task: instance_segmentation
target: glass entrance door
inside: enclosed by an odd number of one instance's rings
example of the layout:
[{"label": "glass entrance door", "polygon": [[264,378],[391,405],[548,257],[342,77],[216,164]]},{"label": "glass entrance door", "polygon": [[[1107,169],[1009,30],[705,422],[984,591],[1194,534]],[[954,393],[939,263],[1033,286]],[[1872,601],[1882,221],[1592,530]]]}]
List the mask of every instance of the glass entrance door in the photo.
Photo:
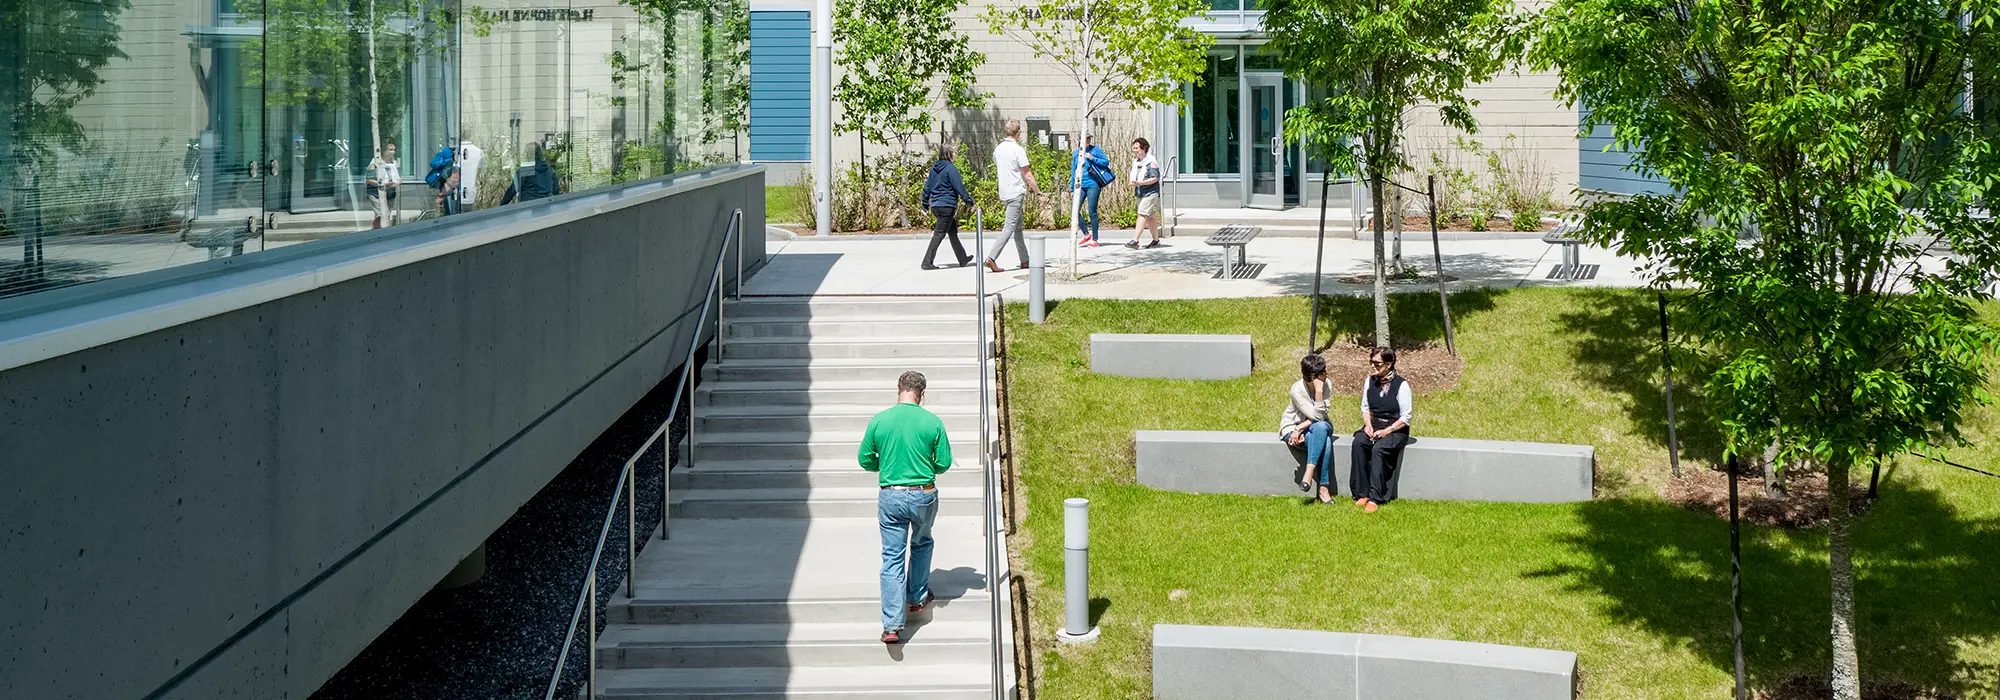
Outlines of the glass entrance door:
[{"label": "glass entrance door", "polygon": [[1283,176],[1286,171],[1283,141],[1283,114],[1285,81],[1280,74],[1246,75],[1249,94],[1250,167],[1246,171],[1249,187],[1248,207],[1279,209],[1285,208],[1285,192]]}]

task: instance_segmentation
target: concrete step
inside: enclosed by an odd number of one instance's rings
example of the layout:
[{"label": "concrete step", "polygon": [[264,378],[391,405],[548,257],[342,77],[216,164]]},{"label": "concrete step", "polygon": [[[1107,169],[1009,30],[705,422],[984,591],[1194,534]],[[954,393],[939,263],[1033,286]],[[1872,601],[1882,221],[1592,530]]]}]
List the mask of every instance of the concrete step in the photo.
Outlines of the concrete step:
[{"label": "concrete step", "polygon": [[[668,539],[654,542],[638,560],[635,598],[693,602],[868,599],[879,597],[880,527],[873,514],[867,517],[766,518],[746,519],[671,519]],[[933,588],[939,598],[950,600],[986,589],[984,517],[943,515],[934,523]],[[967,492],[963,500],[977,501],[977,494]]]},{"label": "concrete step", "polygon": [[[822,407],[795,405],[760,406],[702,407],[696,410],[697,432],[760,432],[809,440],[813,436],[833,432],[858,432],[864,430],[872,417],[889,406],[876,405]],[[977,430],[979,415],[972,405],[952,406],[926,405],[943,420],[947,432],[956,433]]]},{"label": "concrete step", "polygon": [[[859,431],[838,433],[816,434],[807,441],[774,442],[789,437],[759,432],[729,433],[696,433],[694,445],[696,462],[722,460],[829,459],[856,458],[863,434]],[[977,454],[976,437],[965,433],[949,434],[954,457],[961,455],[969,457]]]},{"label": "concrete step", "polygon": [[[750,599],[688,600],[615,597],[606,604],[606,624],[648,625],[819,624],[873,624],[879,635],[880,597],[876,592],[866,597],[827,599]],[[961,623],[990,624],[992,599],[983,591],[969,591],[951,599],[940,598],[924,616],[930,624]]]},{"label": "concrete step", "polygon": [[[1250,222],[1246,221],[1228,222],[1188,222],[1184,221],[1175,228],[1175,238],[1183,242],[1199,243],[1201,239],[1211,235],[1224,226],[1231,225],[1252,225],[1261,227],[1260,237],[1283,238],[1313,238],[1319,235],[1318,222]],[[1351,223],[1337,222],[1329,218],[1326,228],[1327,238],[1350,239],[1355,238],[1354,229]],[[1255,246],[1254,240],[1250,245]]]},{"label": "concrete step", "polygon": [[[676,493],[683,489],[793,489],[816,488],[878,488],[878,475],[860,469],[853,459],[839,460],[801,461],[774,460],[764,461],[704,462],[691,469],[677,469],[672,474],[672,488]],[[948,490],[983,488],[984,476],[973,457],[968,456],[937,477],[938,486]]]},{"label": "concrete step", "polygon": [[728,339],[784,337],[802,337],[816,340],[838,338],[898,338],[935,336],[958,337],[973,340],[977,335],[977,322],[969,306],[960,313],[933,315],[901,315],[892,320],[862,319],[813,319],[809,317],[777,318],[728,319],[726,329]]},{"label": "concrete step", "polygon": [[979,664],[992,658],[990,622],[982,621],[933,621],[928,611],[913,617],[906,629],[906,642],[900,649],[888,649],[879,641],[880,621],[869,622],[651,625],[608,624],[598,640],[599,668],[719,668],[833,666],[856,666],[889,661],[907,664]]},{"label": "concrete step", "polygon": [[723,343],[722,357],[726,360],[737,359],[813,359],[868,358],[877,359],[904,358],[977,360],[980,344],[971,335],[961,338],[937,336],[821,339],[800,336],[786,337],[732,339]]},{"label": "concrete step", "polygon": [[958,664],[900,664],[890,655],[896,651],[877,642],[882,661],[865,665],[776,667],[723,669],[608,669],[597,674],[601,697],[640,700],[793,700],[818,699],[859,700],[989,700],[993,694],[990,663]]},{"label": "concrete step", "polygon": [[860,359],[840,358],[727,360],[704,368],[704,383],[712,381],[791,381],[795,391],[814,390],[813,384],[823,381],[848,382],[871,382],[890,391],[892,401],[897,379],[905,370],[922,372],[929,381],[977,384],[978,360],[969,352],[961,359]]},{"label": "concrete step", "polygon": [[[878,516],[879,487],[866,485],[857,487],[709,489],[690,489],[673,493],[672,517],[679,519],[808,518],[864,518]],[[940,492],[939,516],[977,516],[983,513],[984,504],[976,487],[969,489],[946,489]]]},{"label": "concrete step", "polygon": [[915,316],[955,316],[971,320],[979,308],[970,295],[957,296],[859,297],[824,296],[802,297],[747,297],[726,302],[725,319],[748,320],[776,319],[795,320],[893,320]]},{"label": "concrete step", "polygon": [[[801,381],[794,378],[781,378],[769,381],[705,380],[695,392],[695,405],[702,407],[764,407],[787,406],[836,407],[887,407],[896,401],[896,380],[892,376],[888,381],[823,379]],[[940,410],[945,407],[976,405],[978,385],[975,372],[970,379],[953,380],[927,375],[926,405]]]}]

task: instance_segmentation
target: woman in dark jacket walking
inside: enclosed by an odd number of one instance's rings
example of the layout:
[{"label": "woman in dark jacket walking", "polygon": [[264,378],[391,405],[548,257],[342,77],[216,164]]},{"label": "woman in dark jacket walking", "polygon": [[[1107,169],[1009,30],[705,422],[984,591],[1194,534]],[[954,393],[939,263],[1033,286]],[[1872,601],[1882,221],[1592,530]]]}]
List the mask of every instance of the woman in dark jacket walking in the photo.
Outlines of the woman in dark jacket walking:
[{"label": "woman in dark jacket walking", "polygon": [[538,141],[529,143],[530,162],[521,166],[515,174],[514,181],[503,194],[500,204],[505,205],[518,200],[523,202],[560,195],[560,185],[556,173],[553,168],[545,159],[543,144]]},{"label": "woman in dark jacket walking", "polygon": [[921,266],[925,270],[940,269],[933,263],[941,241],[948,236],[957,259],[956,266],[962,267],[973,262],[959,238],[956,212],[959,202],[972,203],[972,198],[965,186],[960,172],[953,161],[955,153],[953,147],[947,143],[937,149],[937,159],[928,175],[924,190],[924,200],[936,219],[934,231]]}]

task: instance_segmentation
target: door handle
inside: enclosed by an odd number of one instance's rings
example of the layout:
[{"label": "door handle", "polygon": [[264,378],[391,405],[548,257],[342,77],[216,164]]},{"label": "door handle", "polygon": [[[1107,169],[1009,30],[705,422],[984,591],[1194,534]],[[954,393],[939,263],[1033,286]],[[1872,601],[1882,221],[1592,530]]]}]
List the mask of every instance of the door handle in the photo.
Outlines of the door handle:
[{"label": "door handle", "polygon": [[1271,141],[1272,145],[1272,150],[1274,157],[1282,157],[1281,138],[1283,137],[1274,136]]}]

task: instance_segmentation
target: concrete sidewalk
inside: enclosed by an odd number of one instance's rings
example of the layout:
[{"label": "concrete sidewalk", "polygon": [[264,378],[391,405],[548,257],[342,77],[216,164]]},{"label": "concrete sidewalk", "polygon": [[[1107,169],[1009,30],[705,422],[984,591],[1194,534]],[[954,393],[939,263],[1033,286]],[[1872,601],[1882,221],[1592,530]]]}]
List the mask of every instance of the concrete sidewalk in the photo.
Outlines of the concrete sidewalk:
[{"label": "concrete sidewalk", "polygon": [[[1204,245],[1200,236],[1170,237],[1162,249],[1127,250],[1120,245],[1131,232],[1104,230],[1104,247],[1078,249],[1079,282],[1062,282],[1072,249],[1065,239],[1049,239],[1049,298],[1078,298],[1177,299],[1300,295],[1311,293],[1316,240],[1295,238],[1261,238],[1248,246],[1248,262],[1261,267],[1253,279],[1213,279],[1222,261],[1222,250]],[[918,267],[928,241],[924,239],[836,236],[772,241],[769,267],[750,280],[744,291],[753,294],[966,294],[975,291],[974,272],[966,267],[924,271]],[[1457,279],[1450,288],[1544,286],[1642,287],[1638,260],[1619,257],[1604,249],[1584,248],[1582,263],[1598,266],[1593,279],[1573,281],[1547,279],[1561,258],[1559,249],[1536,240],[1443,241],[1440,245],[1445,273]],[[1329,239],[1325,241],[1322,292],[1332,294],[1366,294],[1371,285],[1340,283],[1340,277],[1367,274],[1372,268],[1372,241]],[[988,273],[987,290],[1025,297],[1027,272]],[[1427,240],[1407,239],[1402,251],[1405,262],[1427,272],[1433,268],[1433,249]],[[1429,291],[1431,284],[1393,283],[1391,291]],[[1019,261],[1011,250],[1000,255],[1001,264],[1010,266]],[[952,261],[948,243],[940,248],[940,264]]]}]

